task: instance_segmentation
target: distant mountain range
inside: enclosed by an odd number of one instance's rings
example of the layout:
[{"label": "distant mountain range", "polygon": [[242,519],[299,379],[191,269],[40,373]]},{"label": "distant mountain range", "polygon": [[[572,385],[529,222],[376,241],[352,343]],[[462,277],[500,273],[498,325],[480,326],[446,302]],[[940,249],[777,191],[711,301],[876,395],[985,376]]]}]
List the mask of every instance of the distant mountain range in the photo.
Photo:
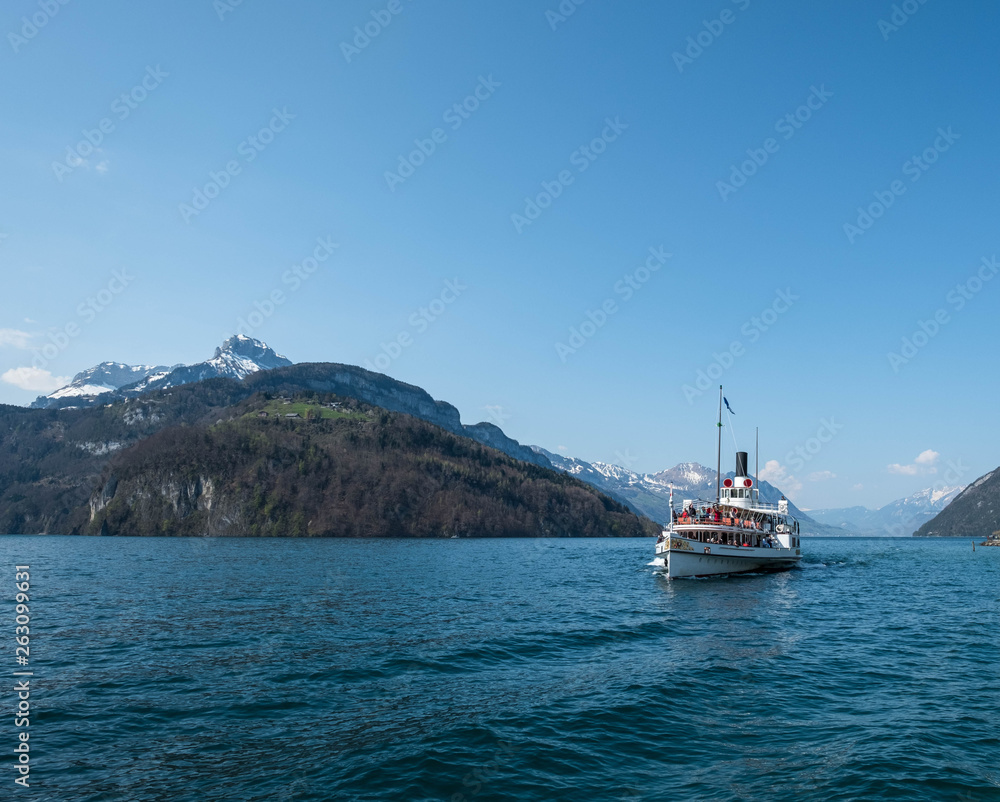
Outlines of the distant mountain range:
[{"label": "distant mountain range", "polygon": [[[558,469],[584,480],[656,521],[665,521],[669,513],[669,486],[673,483],[676,505],[691,497],[712,498],[716,488],[716,471],[698,463],[686,462],[653,474],[639,474],[620,466],[599,462],[589,463],[579,459],[562,456],[533,445],[533,450],[543,455]],[[889,536],[908,537],[943,510],[962,492],[963,486],[938,488],[928,488],[873,510],[861,506],[835,509],[802,510],[790,502],[789,509],[799,520],[804,534],[824,536]],[[762,479],[760,486],[762,500],[775,504],[783,492]],[[727,472],[722,478],[735,476],[734,472]]]},{"label": "distant mountain range", "polygon": [[91,405],[98,396],[117,390],[121,387],[142,381],[154,376],[166,376],[176,367],[158,366],[135,366],[114,362],[105,362],[76,374],[71,383],[45,396],[40,396],[31,404],[31,408],[54,408],[81,405]]},{"label": "distant mountain range", "polygon": [[846,508],[809,510],[808,515],[821,523],[840,529],[844,535],[869,536],[911,536],[921,526],[935,517],[951,503],[963,490],[962,486],[938,488],[928,488],[874,510],[860,506]]},{"label": "distant mountain range", "polygon": [[1000,530],[1000,466],[974,481],[953,499],[937,516],[921,525],[914,535],[918,537],[956,537],[987,538]]},{"label": "distant mountain range", "polygon": [[40,396],[30,406],[34,408],[52,408],[83,407],[106,403],[116,398],[135,397],[151,391],[165,389],[207,379],[224,377],[241,380],[258,371],[293,365],[292,361],[277,353],[261,341],[242,335],[227,338],[216,350],[212,358],[194,365],[154,366],[134,366],[113,362],[106,362],[77,374],[70,384],[45,396]]},{"label": "distant mountain range", "polygon": [[[538,446],[532,446],[533,450],[547,458],[554,467],[589,483],[630,506],[653,520],[664,522],[669,519],[669,499],[671,483],[674,490],[674,502],[677,507],[686,499],[703,498],[714,498],[717,486],[715,470],[694,462],[683,462],[671,468],[652,474],[640,474],[623,467],[601,462],[589,463],[579,459],[561,456]],[[789,511],[799,519],[804,535],[840,536],[844,533],[816,521],[789,501]],[[762,479],[759,483],[762,501],[775,504],[783,495],[782,491]],[[732,471],[723,474],[723,478],[732,478],[736,474]]]},{"label": "distant mountain range", "polygon": [[[397,412],[406,413],[540,467],[552,468],[582,480],[652,520],[662,522],[669,518],[669,496],[671,483],[678,506],[685,498],[711,497],[716,487],[716,472],[698,463],[685,462],[653,474],[640,474],[622,466],[600,462],[591,463],[557,454],[538,446],[523,446],[492,423],[462,424],[456,407],[434,399],[422,389],[357,367],[324,363],[298,366],[297,376],[312,390],[333,393]],[[153,366],[105,362],[77,374],[69,385],[37,399],[31,406],[37,409],[82,408],[112,403],[211,379],[230,378],[241,382],[261,372],[291,367],[294,363],[259,340],[240,335],[227,338],[210,359],[193,365]],[[959,487],[924,490],[875,510],[859,507],[803,511],[790,502],[790,511],[800,520],[804,534],[832,536],[908,536],[934,518],[963,490]],[[761,499],[774,503],[782,496],[781,489],[761,480]]]}]

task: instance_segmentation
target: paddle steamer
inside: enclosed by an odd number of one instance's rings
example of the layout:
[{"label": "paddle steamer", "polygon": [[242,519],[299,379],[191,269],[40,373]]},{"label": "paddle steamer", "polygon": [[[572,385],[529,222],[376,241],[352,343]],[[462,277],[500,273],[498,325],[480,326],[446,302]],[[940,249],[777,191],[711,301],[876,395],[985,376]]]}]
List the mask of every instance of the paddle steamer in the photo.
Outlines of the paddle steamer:
[{"label": "paddle steamer", "polygon": [[783,497],[775,504],[761,501],[756,478],[748,475],[747,452],[737,451],[735,476],[721,481],[722,388],[720,386],[719,443],[717,461],[717,491],[715,500],[685,499],[679,511],[674,506],[672,487],[670,494],[671,519],[665,526],[656,543],[656,556],[663,557],[668,577],[702,577],[715,575],[786,570],[796,565],[801,559],[799,523],[789,512],[788,501]]}]

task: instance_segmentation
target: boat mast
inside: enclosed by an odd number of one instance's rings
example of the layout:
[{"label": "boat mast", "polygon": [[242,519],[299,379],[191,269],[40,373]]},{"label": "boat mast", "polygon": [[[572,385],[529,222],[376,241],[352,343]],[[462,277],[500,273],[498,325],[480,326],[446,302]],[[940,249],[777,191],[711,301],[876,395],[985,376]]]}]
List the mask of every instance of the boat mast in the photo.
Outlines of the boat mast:
[{"label": "boat mast", "polygon": [[721,494],[721,444],[722,414],[721,414],[723,398],[723,388],[720,384],[719,406],[718,429],[717,462],[717,488],[716,505],[720,504]]},{"label": "boat mast", "polygon": [[755,471],[754,482],[756,490],[756,499],[758,503],[760,499],[759,480],[759,427],[756,427],[755,432]]}]

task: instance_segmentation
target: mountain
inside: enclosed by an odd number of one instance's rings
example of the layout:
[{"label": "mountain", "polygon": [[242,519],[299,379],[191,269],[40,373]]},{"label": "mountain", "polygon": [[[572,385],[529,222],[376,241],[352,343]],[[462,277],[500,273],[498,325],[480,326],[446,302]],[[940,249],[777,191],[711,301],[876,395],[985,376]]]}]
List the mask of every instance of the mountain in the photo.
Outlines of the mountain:
[{"label": "mountain", "polygon": [[958,537],[987,538],[1000,528],[1000,467],[974,481],[959,494],[931,520],[922,524],[913,535],[917,537]]},{"label": "mountain", "polygon": [[[32,406],[36,408],[59,408],[92,406],[126,398],[138,398],[150,393],[216,378],[230,378],[242,381],[262,371],[271,371],[291,366],[292,362],[260,341],[241,334],[229,338],[217,349],[211,359],[189,366],[142,368],[108,362],[79,374],[74,380],[75,389],[63,388],[48,396],[39,398]],[[547,459],[505,435],[501,429],[487,422],[463,426],[458,410],[452,405],[435,400],[422,389],[358,367],[328,363],[317,363],[300,371],[311,390],[335,393],[357,398],[384,408],[417,416],[457,434],[502,451],[515,458],[544,467],[552,467]],[[118,372],[100,371],[104,366],[117,366]],[[97,379],[105,382],[98,391]]]},{"label": "mountain", "polygon": [[838,528],[846,535],[881,536],[909,536],[922,525],[933,518],[959,495],[964,488],[959,487],[928,488],[874,510],[863,507],[809,510],[807,514],[821,523]]},{"label": "mountain", "polygon": [[385,398],[396,406],[420,410],[454,426],[458,411],[415,388],[351,366],[312,364],[256,372],[245,379],[213,378],[89,408],[45,409],[0,406],[0,533],[223,534],[323,536],[633,536],[654,534],[658,527],[585,483],[543,466],[524,462],[406,412],[390,410],[344,395],[312,388],[333,383]]},{"label": "mountain", "polygon": [[226,340],[215,352],[211,359],[189,366],[132,366],[121,363],[107,362],[79,373],[70,384],[46,396],[40,396],[31,406],[35,408],[55,408],[92,406],[107,403],[115,398],[135,397],[154,390],[159,390],[212,378],[226,377],[241,380],[258,371],[293,365],[290,360],[274,351],[263,342],[243,335],[237,335]]},{"label": "mountain", "polygon": [[810,516],[822,523],[845,530],[843,535],[850,535],[863,533],[868,534],[871,529],[876,528],[871,520],[877,511],[861,506],[855,506],[846,508],[814,509],[809,510]]},{"label": "mountain", "polygon": [[716,471],[698,463],[686,462],[652,475],[651,479],[660,485],[669,487],[672,482],[675,487],[693,488],[704,488],[715,484],[716,476]]},{"label": "mountain", "polygon": [[39,396],[30,406],[34,408],[47,408],[72,405],[78,403],[81,397],[94,397],[114,391],[124,386],[154,377],[165,376],[174,368],[166,366],[135,366],[109,361],[100,364],[76,374],[71,383],[45,396]]},{"label": "mountain", "polygon": [[[537,446],[532,446],[533,450],[547,458],[554,467],[591,484],[614,498],[621,500],[638,512],[656,521],[665,522],[669,516],[669,498],[671,482],[674,489],[674,502],[678,507],[685,498],[714,498],[716,490],[716,471],[698,463],[686,462],[654,474],[639,474],[623,467],[600,462],[590,463],[574,458],[560,456]],[[842,533],[816,521],[789,501],[789,510],[800,522],[804,535],[838,535]],[[783,495],[781,491],[766,481],[760,480],[761,501],[776,503]],[[723,478],[736,476],[734,472],[727,472]]]},{"label": "mountain", "polygon": [[221,346],[216,348],[212,358],[203,362],[188,366],[180,366],[164,376],[153,376],[120,389],[121,394],[127,397],[134,397],[156,390],[162,390],[207,379],[224,377],[242,380],[259,371],[289,366],[293,364],[291,360],[277,353],[263,342],[243,335],[236,335],[225,340]]},{"label": "mountain", "polygon": [[[662,521],[669,517],[669,486],[673,483],[678,504],[685,497],[710,495],[715,490],[715,471],[695,463],[683,463],[659,473],[640,475],[624,467],[605,463],[590,463],[557,455],[538,447],[527,447],[508,437],[502,430],[490,423],[462,424],[458,410],[448,403],[436,400],[420,388],[359,367],[329,363],[295,365],[262,342],[242,335],[227,339],[211,359],[195,365],[153,370],[136,381],[94,395],[54,393],[38,405],[48,408],[93,406],[119,400],[141,400],[175,388],[225,378],[235,379],[245,385],[241,393],[229,392],[231,404],[245,399],[255,392],[280,393],[316,392],[356,399],[386,410],[411,415],[520,460],[544,468],[556,468],[587,483],[640,514]],[[820,526],[791,505],[791,511],[799,517],[809,534],[840,534],[835,530]],[[164,419],[164,410],[138,407],[129,411],[130,420],[141,420],[145,414],[156,420]],[[123,446],[119,440],[108,439],[104,442],[93,441],[83,447],[109,453]],[[782,493],[764,481],[761,485],[762,498],[775,503]]]},{"label": "mountain", "polygon": [[[411,537],[639,536],[652,534],[657,528],[582,482],[510,457],[421,420],[334,396],[291,399],[290,405],[315,410],[313,420],[286,420],[279,410],[262,420],[268,402],[258,397],[238,409],[236,418],[216,425],[171,428],[158,433],[112,458],[103,484],[92,494],[87,529],[90,533],[142,535],[179,534],[282,536]],[[331,402],[339,404],[335,415],[323,417]]]},{"label": "mountain", "polygon": [[301,363],[291,368],[281,368],[252,376],[245,381],[248,389],[268,389],[275,392],[307,390],[314,392],[331,393],[360,400],[388,410],[413,415],[455,434],[473,439],[482,444],[502,451],[510,456],[547,468],[553,467],[546,458],[505,435],[497,426],[484,422],[470,425],[462,424],[458,409],[447,402],[436,400],[423,389],[356,366],[332,363]]}]

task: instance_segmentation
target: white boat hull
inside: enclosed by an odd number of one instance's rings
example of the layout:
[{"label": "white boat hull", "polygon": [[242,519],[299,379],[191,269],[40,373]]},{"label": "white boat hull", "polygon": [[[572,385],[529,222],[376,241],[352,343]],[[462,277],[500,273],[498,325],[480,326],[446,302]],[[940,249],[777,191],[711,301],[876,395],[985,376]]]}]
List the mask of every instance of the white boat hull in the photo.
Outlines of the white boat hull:
[{"label": "white boat hull", "polygon": [[715,544],[707,544],[675,536],[666,539],[657,546],[657,555],[664,558],[668,576],[672,578],[691,577],[701,577],[741,573],[786,570],[795,566],[801,559],[801,550],[797,548],[760,548]]}]

